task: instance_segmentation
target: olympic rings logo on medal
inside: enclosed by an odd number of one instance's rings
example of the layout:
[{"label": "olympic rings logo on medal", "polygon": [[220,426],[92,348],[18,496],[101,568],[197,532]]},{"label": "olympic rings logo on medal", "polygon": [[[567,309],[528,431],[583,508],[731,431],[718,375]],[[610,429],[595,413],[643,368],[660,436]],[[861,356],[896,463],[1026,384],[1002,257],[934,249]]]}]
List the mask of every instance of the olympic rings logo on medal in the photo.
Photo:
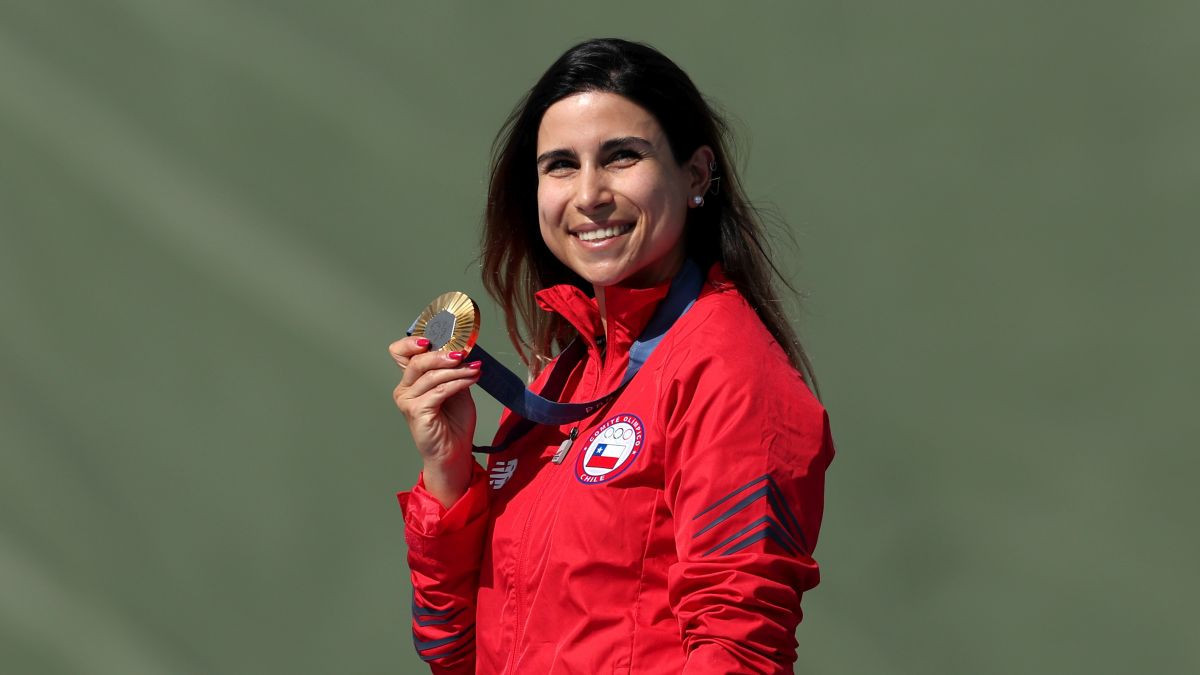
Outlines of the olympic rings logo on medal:
[{"label": "olympic rings logo on medal", "polygon": [[621,474],[631,465],[642,450],[644,439],[644,428],[640,418],[631,414],[619,414],[606,420],[589,436],[586,447],[577,457],[575,470],[577,479],[584,484],[596,484],[611,480]]}]

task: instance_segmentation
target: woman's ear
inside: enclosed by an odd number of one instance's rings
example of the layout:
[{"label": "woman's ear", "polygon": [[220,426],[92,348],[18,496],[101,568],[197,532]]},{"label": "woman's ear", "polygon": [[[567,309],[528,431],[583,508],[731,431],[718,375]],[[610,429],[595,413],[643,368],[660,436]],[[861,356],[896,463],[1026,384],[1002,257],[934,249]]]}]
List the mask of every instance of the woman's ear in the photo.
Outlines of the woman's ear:
[{"label": "woman's ear", "polygon": [[711,148],[705,144],[697,148],[685,166],[689,179],[689,196],[703,196],[708,190],[712,177],[715,156]]}]

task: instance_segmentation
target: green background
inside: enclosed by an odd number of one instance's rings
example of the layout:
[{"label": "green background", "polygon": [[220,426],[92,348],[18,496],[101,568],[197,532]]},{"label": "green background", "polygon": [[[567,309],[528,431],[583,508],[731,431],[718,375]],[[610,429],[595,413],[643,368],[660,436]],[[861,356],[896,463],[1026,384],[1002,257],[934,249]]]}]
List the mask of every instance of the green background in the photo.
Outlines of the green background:
[{"label": "green background", "polygon": [[[807,297],[796,317],[816,364],[840,452],[830,471],[820,559],[824,582],[805,598],[799,673],[1188,673],[1200,670],[1197,414],[1200,176],[1200,7],[1195,3],[894,2],[525,4],[184,0],[3,1],[0,17],[0,671],[17,674],[419,673],[409,639],[407,569],[396,493],[416,478],[415,452],[389,394],[398,376],[385,350],[429,298],[454,287],[483,299],[484,343],[516,365],[474,265],[490,140],[518,97],[562,50],[585,37],[611,34],[653,42],[738,120],[749,194],[781,215],[777,255]],[[498,408],[480,393],[481,437],[490,433]]]}]

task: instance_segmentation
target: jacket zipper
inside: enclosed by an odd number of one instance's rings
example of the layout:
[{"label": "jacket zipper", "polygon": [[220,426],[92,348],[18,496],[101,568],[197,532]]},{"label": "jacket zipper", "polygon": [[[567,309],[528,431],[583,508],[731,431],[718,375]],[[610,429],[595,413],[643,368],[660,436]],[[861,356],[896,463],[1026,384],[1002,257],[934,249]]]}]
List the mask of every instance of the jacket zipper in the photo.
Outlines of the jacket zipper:
[{"label": "jacket zipper", "polygon": [[[530,505],[522,531],[521,540],[518,544],[514,581],[516,604],[516,628],[514,632],[514,639],[510,655],[505,667],[505,672],[510,672],[515,663],[517,653],[520,647],[526,626],[523,585],[524,581],[524,565],[526,557],[529,529],[542,497],[548,490],[540,490]],[[578,426],[575,426],[553,457],[563,454],[558,463],[565,459],[578,433]],[[597,366],[598,372],[592,387],[593,393],[598,391],[604,375],[604,360],[600,358]],[[556,471],[552,481],[553,488],[559,486],[570,472]],[[562,492],[560,489],[558,497],[561,503]],[[575,395],[579,394],[577,388]]]},{"label": "jacket zipper", "polygon": [[554,495],[560,504],[564,490],[562,484],[571,474],[567,471],[553,471],[549,477],[549,484],[539,491],[530,505],[522,530],[515,569],[514,583],[516,602],[516,627],[513,645],[505,672],[511,672],[525,632],[527,619],[525,615],[525,586],[527,582],[524,569],[528,554],[529,533],[532,521],[539,510],[543,497],[549,495]]}]

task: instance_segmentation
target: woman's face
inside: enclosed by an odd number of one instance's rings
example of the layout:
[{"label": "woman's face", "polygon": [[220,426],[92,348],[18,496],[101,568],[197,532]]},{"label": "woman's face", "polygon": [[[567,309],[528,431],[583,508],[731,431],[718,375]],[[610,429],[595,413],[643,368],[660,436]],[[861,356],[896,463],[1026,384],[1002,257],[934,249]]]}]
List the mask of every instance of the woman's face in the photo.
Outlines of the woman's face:
[{"label": "woman's face", "polygon": [[542,118],[537,137],[538,205],[540,232],[547,246],[561,262],[596,287],[619,285],[634,287],[652,286],[672,278],[683,262],[685,220],[693,196],[702,195],[707,185],[712,152],[707,146],[699,148],[690,160],[682,165],[676,164],[666,136],[656,119],[646,110],[620,95],[604,92],[585,92],[562,99],[549,107]]}]

